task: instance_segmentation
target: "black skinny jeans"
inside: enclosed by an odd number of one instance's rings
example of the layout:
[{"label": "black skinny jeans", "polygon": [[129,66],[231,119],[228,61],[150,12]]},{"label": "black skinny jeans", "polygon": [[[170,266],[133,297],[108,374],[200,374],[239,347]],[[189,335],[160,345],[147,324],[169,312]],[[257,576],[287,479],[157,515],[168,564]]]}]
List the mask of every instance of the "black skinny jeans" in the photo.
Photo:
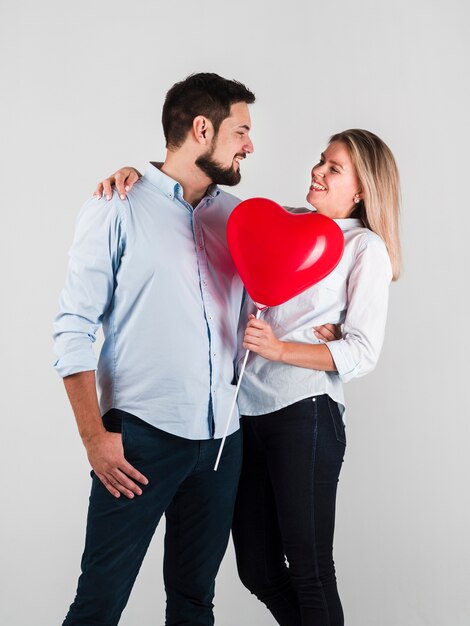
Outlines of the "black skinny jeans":
[{"label": "black skinny jeans", "polygon": [[342,607],[337,591],[333,552],[333,541],[337,484],[346,446],[344,426],[337,404],[326,395],[306,399],[270,414],[243,418],[244,461],[238,492],[233,525],[233,534],[239,574],[244,585],[264,603],[281,626],[342,626],[344,622]]}]

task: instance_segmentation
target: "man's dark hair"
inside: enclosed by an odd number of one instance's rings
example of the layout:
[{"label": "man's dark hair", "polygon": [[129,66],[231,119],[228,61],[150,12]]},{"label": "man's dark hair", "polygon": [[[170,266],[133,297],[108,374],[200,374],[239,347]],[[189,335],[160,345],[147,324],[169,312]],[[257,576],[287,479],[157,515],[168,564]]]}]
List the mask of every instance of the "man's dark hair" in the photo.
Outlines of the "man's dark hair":
[{"label": "man's dark hair", "polygon": [[184,80],[173,85],[166,95],[162,115],[162,122],[167,148],[176,148],[182,145],[192,125],[194,118],[201,114],[211,121],[216,136],[223,120],[229,116],[231,105],[240,102],[250,104],[255,101],[255,95],[240,82],[225,79],[214,73],[197,73],[189,76]]}]

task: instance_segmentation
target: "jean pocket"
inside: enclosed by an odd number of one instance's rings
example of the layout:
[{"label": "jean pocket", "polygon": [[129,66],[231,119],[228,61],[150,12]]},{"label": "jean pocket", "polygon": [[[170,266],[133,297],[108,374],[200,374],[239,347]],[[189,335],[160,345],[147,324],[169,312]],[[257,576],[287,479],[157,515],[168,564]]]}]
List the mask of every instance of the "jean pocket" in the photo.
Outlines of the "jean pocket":
[{"label": "jean pocket", "polygon": [[140,462],[143,454],[150,444],[146,441],[148,434],[146,429],[151,427],[131,414],[123,414],[122,419],[122,444],[125,458],[129,463],[134,464]]},{"label": "jean pocket", "polygon": [[121,432],[122,442],[123,448],[124,448],[127,442],[128,438],[128,426],[127,421],[125,417],[123,417],[122,420]]},{"label": "jean pocket", "polygon": [[102,417],[102,421],[105,428],[108,432],[112,432],[117,433],[121,432],[122,426],[122,412],[117,409],[113,408],[105,413]]},{"label": "jean pocket", "polygon": [[331,416],[334,427],[337,440],[345,445],[346,445],[346,434],[345,427],[340,410],[338,404],[327,395],[327,399],[329,411]]}]

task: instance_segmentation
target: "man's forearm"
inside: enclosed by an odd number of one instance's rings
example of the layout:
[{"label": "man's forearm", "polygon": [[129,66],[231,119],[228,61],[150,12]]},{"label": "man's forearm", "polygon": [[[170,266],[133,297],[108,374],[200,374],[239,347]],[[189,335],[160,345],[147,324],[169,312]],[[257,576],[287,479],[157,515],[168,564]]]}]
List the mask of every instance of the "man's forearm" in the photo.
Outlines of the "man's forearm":
[{"label": "man's forearm", "polygon": [[63,380],[76,419],[79,432],[84,444],[87,445],[95,436],[103,434],[105,431],[102,421],[96,390],[95,371],[85,371],[65,377]]}]

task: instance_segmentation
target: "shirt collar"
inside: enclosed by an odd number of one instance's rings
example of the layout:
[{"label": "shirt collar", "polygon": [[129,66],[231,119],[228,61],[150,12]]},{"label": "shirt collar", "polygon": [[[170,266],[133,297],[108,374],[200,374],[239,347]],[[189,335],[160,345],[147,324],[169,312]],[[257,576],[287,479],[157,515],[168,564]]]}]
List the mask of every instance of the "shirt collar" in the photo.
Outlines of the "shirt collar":
[{"label": "shirt collar", "polygon": [[347,231],[352,229],[357,228],[363,227],[363,224],[361,220],[357,218],[343,218],[339,219],[334,219],[334,222],[340,227],[342,231]]},{"label": "shirt collar", "polygon": [[213,184],[208,187],[206,194],[207,195],[213,198],[217,197],[221,192],[221,191],[217,185],[215,184]]},{"label": "shirt collar", "polygon": [[[183,192],[181,184],[161,171],[162,162],[150,162],[147,166],[144,173],[145,178],[153,185],[163,192],[166,196],[172,199],[176,196],[182,196]],[[215,199],[221,192],[217,185],[213,184],[208,187],[205,195]]]}]

